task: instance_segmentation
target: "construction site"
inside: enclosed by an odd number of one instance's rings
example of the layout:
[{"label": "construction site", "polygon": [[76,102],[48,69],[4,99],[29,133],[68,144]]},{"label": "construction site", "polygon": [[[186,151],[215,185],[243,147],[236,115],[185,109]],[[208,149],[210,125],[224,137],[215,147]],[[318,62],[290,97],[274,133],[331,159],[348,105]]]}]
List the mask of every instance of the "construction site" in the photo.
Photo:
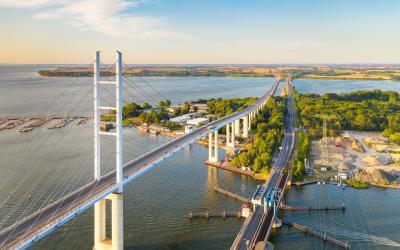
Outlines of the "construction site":
[{"label": "construction site", "polygon": [[325,181],[334,181],[340,183],[344,182],[349,179],[353,179],[359,182],[378,186],[400,188],[400,146],[389,143],[387,139],[383,137],[381,132],[351,131],[343,131],[338,137],[328,137],[329,124],[329,120],[333,120],[335,116],[324,116],[323,133],[323,138],[312,141],[310,156],[309,160],[306,164],[307,173],[317,179]]}]

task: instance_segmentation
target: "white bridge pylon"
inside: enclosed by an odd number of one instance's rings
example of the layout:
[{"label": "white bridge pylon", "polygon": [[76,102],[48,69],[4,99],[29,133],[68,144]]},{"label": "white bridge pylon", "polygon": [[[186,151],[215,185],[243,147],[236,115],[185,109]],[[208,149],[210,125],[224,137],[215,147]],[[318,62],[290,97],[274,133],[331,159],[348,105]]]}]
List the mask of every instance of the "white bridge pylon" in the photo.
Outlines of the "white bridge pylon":
[{"label": "white bridge pylon", "polygon": [[[97,202],[94,206],[94,250],[123,250],[123,162],[122,121],[122,54],[118,50],[116,53],[116,75],[115,82],[100,81],[100,51],[95,52],[94,73],[94,160],[94,177],[95,181],[99,181],[101,177],[100,146],[100,136],[114,136],[116,145],[116,181],[117,191],[111,194],[105,198]],[[115,107],[106,107],[100,106],[100,84],[115,85]],[[100,131],[100,120],[101,110],[111,110],[115,111],[116,119],[115,132],[106,132]],[[111,239],[106,239],[106,200],[111,200]]]}]

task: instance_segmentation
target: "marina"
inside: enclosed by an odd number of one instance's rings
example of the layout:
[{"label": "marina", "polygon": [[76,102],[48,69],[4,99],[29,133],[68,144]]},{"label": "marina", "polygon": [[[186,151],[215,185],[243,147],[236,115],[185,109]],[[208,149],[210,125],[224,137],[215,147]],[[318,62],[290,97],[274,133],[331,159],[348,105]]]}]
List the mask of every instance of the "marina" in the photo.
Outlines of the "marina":
[{"label": "marina", "polygon": [[[70,116],[72,117],[64,116],[65,117],[56,116],[51,117],[49,115],[44,117],[36,117],[24,118],[20,117],[6,118],[0,118],[0,130],[11,130],[17,128],[19,132],[29,132],[50,122],[53,121],[57,121],[57,123],[49,126],[48,129],[57,129],[62,128],[66,126],[74,120],[78,119],[80,120],[74,124],[77,125],[82,125],[86,124],[91,117],[79,116]],[[19,126],[24,125],[21,127]]]},{"label": "marina", "polygon": [[[202,145],[194,144],[146,174],[135,183],[128,185],[126,204],[128,210],[124,215],[130,223],[126,223],[126,245],[138,246],[134,249],[160,249],[167,245],[185,249],[199,249],[209,248],[228,249],[243,222],[242,219],[235,219],[187,220],[188,211],[201,212],[207,211],[221,215],[223,211],[235,212],[240,209],[241,203],[225,197],[214,190],[214,186],[223,187],[234,193],[250,198],[260,181],[219,168],[204,166],[203,161],[207,151]],[[288,193],[285,202],[301,207],[322,207],[346,202],[346,212],[333,212],[327,214],[336,220],[350,221],[367,231],[373,231],[376,225],[383,223],[389,226],[381,230],[381,234],[394,240],[400,240],[397,226],[400,222],[397,215],[400,198],[393,190],[372,188],[368,190],[340,189],[332,185],[307,185],[297,188],[292,188]],[[147,79],[157,86],[163,94],[176,101],[184,101],[183,96],[188,96],[193,94],[193,86],[201,86],[201,91],[194,93],[197,98],[209,98],[210,89],[217,84],[225,90],[217,92],[214,96],[255,96],[265,88],[268,79],[250,78],[246,79],[230,78],[168,78],[156,77]],[[85,148],[90,148],[92,143],[91,134],[92,119],[89,115],[85,126],[70,126],[80,121],[78,119],[62,129],[58,130],[56,134],[70,133],[79,138],[85,138],[84,143],[77,143],[72,138],[53,147],[54,161],[43,163],[38,174],[53,174],[54,179],[60,182],[67,182],[66,177],[75,172],[80,164],[86,160]],[[78,217],[76,221],[65,226],[64,231],[49,235],[48,239],[37,244],[33,249],[61,249],[65,247],[71,249],[92,249],[91,231],[92,213]],[[19,133],[17,129],[0,131],[2,143],[1,150],[10,156],[3,160],[6,175],[21,178],[22,168],[15,159],[25,162],[32,162],[30,154],[22,155],[18,151],[8,147],[6,143]],[[326,89],[351,87],[366,86],[397,88],[396,85],[380,81],[355,82],[308,80],[300,79],[294,82],[297,90],[319,89],[322,93]],[[281,227],[272,240],[277,249],[297,249],[301,250],[316,249],[316,240],[312,237],[305,237],[301,233],[287,231],[287,227]],[[126,155],[126,161],[130,160],[172,139],[161,136],[150,136],[133,128],[138,132],[125,131],[136,140],[125,145],[132,154]],[[15,114],[7,114],[7,101],[9,97],[1,90],[2,117],[23,117],[24,112],[43,114],[43,109],[33,100],[33,105],[20,99],[21,109],[15,108]],[[35,83],[35,88],[29,85],[22,85],[28,91],[42,95],[46,95],[45,89],[40,87],[40,83],[44,82],[62,90],[63,79],[38,79]],[[37,137],[29,142],[19,141],[18,145],[27,151],[44,143],[45,138]],[[296,213],[283,210],[284,218],[303,224],[300,219],[309,213]],[[370,204],[378,199],[382,202],[378,210],[388,212],[388,217],[378,219],[374,215],[377,211],[372,209]],[[79,157],[76,161],[74,168],[70,168],[70,162],[61,156],[62,152]],[[87,174],[80,177],[83,182],[92,178],[91,166],[87,164]],[[368,243],[356,243],[351,249],[368,249]],[[52,119],[37,129],[46,133]],[[5,190],[15,188],[12,182],[3,183]],[[16,194],[23,194],[31,191],[21,188]],[[334,245],[326,244],[323,249],[336,249]],[[147,199],[158,201],[150,204],[142,201]],[[209,238],[209,230],[214,231],[214,238]],[[41,202],[46,202],[43,197],[35,198]],[[10,194],[2,192],[3,200]],[[114,164],[115,159],[109,158],[110,165]],[[80,108],[79,113],[89,113]],[[252,88],[247,88],[245,83],[251,84]],[[316,209],[315,214],[325,211]],[[63,118],[59,115],[50,118]],[[73,143],[74,148],[66,146]],[[322,247],[320,238],[318,247]],[[89,232],[82,235],[82,230]],[[179,207],[175,206],[176,202],[180,203]],[[20,85],[12,85],[17,89]],[[111,144],[105,145],[113,149]],[[17,166],[10,169],[11,164]],[[138,228],[138,223],[144,226]]]}]

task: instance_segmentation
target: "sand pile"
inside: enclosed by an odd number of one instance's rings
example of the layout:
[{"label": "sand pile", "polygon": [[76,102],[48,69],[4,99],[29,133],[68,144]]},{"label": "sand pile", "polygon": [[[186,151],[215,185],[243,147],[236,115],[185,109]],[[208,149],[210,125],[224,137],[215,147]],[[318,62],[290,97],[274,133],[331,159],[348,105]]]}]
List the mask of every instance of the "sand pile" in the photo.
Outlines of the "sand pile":
[{"label": "sand pile", "polygon": [[358,181],[366,181],[372,184],[379,185],[385,185],[394,184],[397,180],[398,182],[398,176],[394,175],[383,170],[374,168],[372,167],[367,167],[369,168],[357,170],[354,174],[354,178]]},{"label": "sand pile", "polygon": [[368,164],[372,166],[383,165],[387,165],[391,163],[391,159],[387,157],[381,156],[371,155],[369,155],[364,158],[363,157],[363,162]]},{"label": "sand pile", "polygon": [[379,160],[375,155],[369,155],[363,158],[363,162],[368,164],[370,165],[374,165],[374,166],[378,165],[382,165],[382,164]]}]

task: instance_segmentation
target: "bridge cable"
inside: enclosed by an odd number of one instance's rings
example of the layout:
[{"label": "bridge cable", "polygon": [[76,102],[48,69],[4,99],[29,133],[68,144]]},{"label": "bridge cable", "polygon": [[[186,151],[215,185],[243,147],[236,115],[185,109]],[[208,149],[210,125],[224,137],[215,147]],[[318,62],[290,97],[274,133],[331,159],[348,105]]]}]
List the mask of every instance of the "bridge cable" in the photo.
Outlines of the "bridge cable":
[{"label": "bridge cable", "polygon": [[[19,184],[11,193],[12,196],[18,187],[19,188],[24,182],[33,172],[35,170],[35,166],[34,168],[30,168],[30,170],[27,175],[26,174],[23,180],[19,182]],[[32,151],[30,155],[32,156],[33,154],[37,152],[44,143],[49,140],[49,138],[53,136],[55,134],[53,133],[49,133],[43,142],[39,145]],[[73,109],[71,112],[73,112],[88,95],[91,92],[87,92],[83,97]],[[0,209],[8,199],[8,197],[6,200],[1,203],[0,204]],[[41,129],[35,136],[43,132],[43,129]],[[80,92],[80,89],[77,91]],[[84,86],[83,84],[82,86]]]},{"label": "bridge cable", "polygon": [[[27,180],[27,179],[39,165],[42,160],[43,162],[43,159],[40,159],[36,165],[32,168],[28,175],[25,176],[24,180],[19,183],[22,184]],[[56,142],[56,145],[60,145],[59,144],[66,135],[65,133],[59,140],[60,141]],[[25,195],[20,199],[20,203],[22,203],[24,201],[23,197],[28,195],[30,193],[26,192],[25,191]],[[46,142],[49,137],[54,134],[52,134],[48,136],[44,142],[42,142],[40,146],[45,142]],[[40,147],[38,147],[31,153],[36,153],[39,148],[40,150]],[[31,187],[31,192],[36,186],[34,185],[30,185]],[[90,92],[86,94],[81,100],[85,99]],[[7,201],[3,201],[1,205],[0,206],[1,207]],[[78,107],[80,103],[79,101],[79,103],[74,107]],[[12,192],[14,193],[20,185]],[[6,200],[12,196],[12,194],[6,199]],[[37,182],[40,182],[40,179],[38,179]],[[71,130],[71,126],[69,129],[67,128],[69,130]],[[55,174],[51,175],[54,176],[54,175]],[[59,171],[61,171],[60,169]]]},{"label": "bridge cable", "polygon": [[[150,85],[148,81],[147,81],[142,77],[138,75],[139,76],[135,76],[143,82],[150,88],[158,95],[161,97],[161,100],[167,100],[167,98],[156,89],[152,86]],[[123,62],[126,68],[129,68],[129,66],[124,62]]]}]

